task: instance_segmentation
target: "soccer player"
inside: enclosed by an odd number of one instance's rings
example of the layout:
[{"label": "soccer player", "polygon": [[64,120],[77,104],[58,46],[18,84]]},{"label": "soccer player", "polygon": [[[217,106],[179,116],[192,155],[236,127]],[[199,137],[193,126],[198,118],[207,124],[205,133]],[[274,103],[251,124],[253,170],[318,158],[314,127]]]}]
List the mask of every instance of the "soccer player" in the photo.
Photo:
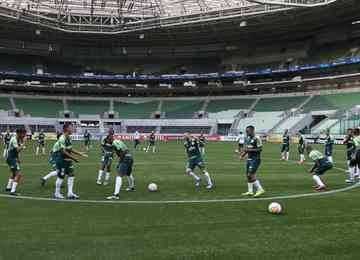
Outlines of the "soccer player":
[{"label": "soccer player", "polygon": [[139,132],[137,130],[134,135],[134,149],[137,150],[141,149],[141,144],[140,139],[141,141],[141,136]]},{"label": "soccer player", "polygon": [[[265,193],[265,191],[261,185],[260,181],[257,178],[257,172],[261,162],[262,142],[260,137],[256,136],[255,131],[255,127],[251,125],[246,127],[246,134],[247,136],[245,142],[245,146],[240,155],[240,159],[244,159],[247,155],[246,169],[246,173],[248,185],[248,191],[242,194],[244,196],[250,196],[259,197]],[[257,191],[254,194],[254,188]]]},{"label": "soccer player", "polygon": [[281,160],[285,160],[288,161],[289,159],[290,143],[290,137],[288,133],[288,129],[286,129],[283,135],[282,140],[283,140],[281,150]]},{"label": "soccer player", "polygon": [[36,156],[37,155],[39,155],[40,149],[42,150],[42,154],[45,155],[45,134],[43,129],[41,129],[41,130],[37,137]]},{"label": "soccer player", "polygon": [[3,158],[6,159],[7,157],[8,150],[11,137],[12,137],[12,134],[11,134],[9,129],[7,129],[5,134],[3,138],[4,146],[3,154]]},{"label": "soccer player", "polygon": [[299,140],[298,143],[298,150],[300,157],[300,159],[298,163],[300,164],[304,164],[305,160],[305,154],[304,156],[305,150],[305,139],[303,135],[299,132],[298,135]]},{"label": "soccer player", "polygon": [[107,136],[103,137],[103,138],[101,142],[102,155],[101,160],[101,165],[100,169],[98,173],[97,182],[98,185],[108,185],[110,178],[112,161],[113,157],[113,147],[114,135],[114,131],[113,129],[109,129]]},{"label": "soccer player", "polygon": [[188,158],[188,162],[186,168],[186,174],[190,176],[194,177],[196,190],[200,190],[200,182],[201,180],[199,176],[198,176],[194,173],[194,169],[197,167],[201,170],[203,174],[206,179],[207,183],[206,189],[210,190],[211,189],[213,188],[213,182],[205,166],[200,149],[200,141],[189,133],[188,132],[184,134],[184,144],[185,148]]},{"label": "soccer player", "polygon": [[356,149],[352,157],[351,164],[351,166],[355,168],[354,179],[358,179],[359,178],[360,170],[359,172],[360,160],[360,130],[359,128],[355,128],[353,132],[353,138]]},{"label": "soccer player", "polygon": [[241,152],[244,147],[246,137],[245,136],[242,131],[240,131],[238,136],[236,140],[238,143],[238,150],[237,148],[236,152],[242,153]]},{"label": "soccer player", "polygon": [[156,136],[154,131],[152,131],[149,137],[149,141],[146,151],[147,153],[150,149],[151,146],[152,148],[153,153],[155,153],[156,149],[156,143],[155,145],[156,140]]},{"label": "soccer player", "polygon": [[199,139],[199,145],[200,151],[202,155],[205,155],[205,148],[206,142],[206,138],[203,133],[202,131],[201,133],[198,139]]},{"label": "soccer player", "polygon": [[89,151],[91,146],[91,135],[89,131],[87,130],[85,130],[84,134],[83,138],[84,136],[84,143],[86,151]]},{"label": "soccer player", "polygon": [[354,155],[356,150],[356,146],[354,140],[354,131],[352,128],[348,128],[350,129],[347,129],[347,135],[345,139],[344,143],[346,146],[346,151],[348,170],[348,177],[346,181],[348,183],[353,183],[354,181],[354,177],[356,173],[356,162],[355,165],[352,161],[352,159]]},{"label": "soccer player", "polygon": [[330,130],[328,129],[326,130],[325,145],[325,155],[330,162],[333,163],[333,159],[332,157],[333,151],[334,139],[330,134]]},{"label": "soccer player", "polygon": [[110,196],[106,198],[109,200],[118,200],[119,198],[122,185],[122,177],[127,176],[128,180],[128,186],[127,191],[135,191],[135,179],[132,173],[133,163],[134,160],[125,143],[119,140],[114,140],[113,145],[115,152],[119,158],[119,162],[117,166],[117,169],[118,175],[115,180],[115,188],[114,193]]},{"label": "soccer player", "polygon": [[20,166],[19,153],[26,148],[24,144],[26,135],[26,129],[22,128],[16,130],[16,134],[11,137],[9,144],[8,152],[6,162],[10,168],[11,172],[11,174],[6,187],[6,191],[15,196],[17,195],[16,190],[17,187],[22,177],[22,174],[20,170]]},{"label": "soccer player", "polygon": [[331,161],[320,152],[316,150],[315,151],[311,145],[306,145],[306,150],[310,159],[315,163],[310,172],[313,176],[313,178],[316,184],[314,187],[316,191],[321,191],[325,190],[326,186],[321,179],[320,176],[324,175],[326,171],[327,171],[333,168],[333,165]]},{"label": "soccer player", "polygon": [[67,198],[70,199],[77,199],[80,197],[73,192],[74,180],[75,179],[74,174],[74,169],[73,162],[79,162],[73,155],[79,155],[77,156],[87,157],[87,155],[72,148],[72,144],[71,135],[73,132],[73,128],[71,124],[65,124],[63,127],[63,135],[59,139],[54,146],[53,151],[53,155],[56,159],[56,167],[58,176],[56,181],[55,188],[54,199],[64,199],[64,197],[61,193],[61,186],[66,175],[67,177],[67,185],[68,189]]},{"label": "soccer player", "polygon": [[[50,152],[50,156],[49,161],[48,161],[51,166],[53,170],[46,175],[41,178],[40,177],[41,185],[42,186],[44,186],[49,179],[58,175],[57,172],[56,167],[56,163],[55,152],[54,154],[53,150],[56,144],[56,142],[55,142],[51,151]],[[57,138],[56,136],[57,141],[58,141],[62,134],[61,133],[57,133]]]}]

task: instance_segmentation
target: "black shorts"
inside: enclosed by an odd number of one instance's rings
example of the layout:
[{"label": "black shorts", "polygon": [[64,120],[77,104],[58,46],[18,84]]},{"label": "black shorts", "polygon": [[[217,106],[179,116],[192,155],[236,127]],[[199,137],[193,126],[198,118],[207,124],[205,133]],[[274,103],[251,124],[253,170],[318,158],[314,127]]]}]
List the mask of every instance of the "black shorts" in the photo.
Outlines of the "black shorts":
[{"label": "black shorts", "polygon": [[287,145],[283,144],[281,148],[281,153],[285,152],[289,152],[289,145]]}]

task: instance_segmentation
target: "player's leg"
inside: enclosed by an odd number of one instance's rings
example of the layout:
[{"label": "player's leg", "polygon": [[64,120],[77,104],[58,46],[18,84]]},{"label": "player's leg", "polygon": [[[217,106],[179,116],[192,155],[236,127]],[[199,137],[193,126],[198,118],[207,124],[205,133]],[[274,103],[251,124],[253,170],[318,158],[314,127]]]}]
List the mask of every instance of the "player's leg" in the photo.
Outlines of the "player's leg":
[{"label": "player's leg", "polygon": [[17,195],[16,190],[19,183],[22,177],[22,173],[20,172],[19,168],[15,169],[14,169],[12,186],[10,192],[11,195]]},{"label": "player's leg", "polygon": [[316,184],[315,189],[317,191],[321,191],[325,190],[326,186],[324,182],[322,181],[321,176],[323,176],[325,173],[327,171],[331,169],[332,169],[333,165],[329,160],[325,161],[321,161],[319,167],[316,169],[314,175],[313,173],[313,178]]},{"label": "player's leg", "polygon": [[117,169],[118,173],[115,179],[115,186],[114,193],[110,196],[106,198],[109,200],[118,200],[119,198],[122,185],[122,177],[124,176],[128,169],[128,166],[123,162],[119,162]]},{"label": "player's leg", "polygon": [[42,154],[45,155],[45,144],[42,144]]},{"label": "player's leg", "polygon": [[41,183],[43,187],[49,179],[53,177],[56,177],[58,175],[56,170],[54,170],[50,172],[46,175],[41,178]]},{"label": "player's leg", "polygon": [[148,144],[145,152],[147,153],[148,152],[150,148],[150,144]]},{"label": "player's leg", "polygon": [[285,147],[283,144],[281,147],[281,160],[285,160]]},{"label": "player's leg", "polygon": [[54,198],[57,199],[64,199],[64,197],[61,192],[62,183],[63,183],[65,175],[64,171],[66,170],[58,163],[57,166],[57,179],[55,183],[55,187]]},{"label": "player's leg", "polygon": [[195,180],[195,188],[198,190],[200,187],[200,180],[201,180],[199,176],[198,176],[194,173],[195,165],[193,161],[191,160],[189,160],[186,167],[186,174],[189,176],[194,178]]},{"label": "player's leg", "polygon": [[36,146],[36,154],[35,152],[36,156],[39,155],[40,147],[40,146],[38,143]]},{"label": "player's leg", "polygon": [[153,144],[153,147],[152,150],[154,154],[156,151],[156,146],[157,145]]},{"label": "player's leg", "polygon": [[101,164],[100,168],[98,172],[97,182],[95,182],[99,185],[102,185],[102,180],[104,176],[105,162],[105,158],[103,155],[101,159]]},{"label": "player's leg", "polygon": [[111,165],[112,163],[111,158],[108,158],[107,161],[105,169],[106,169],[104,181],[103,185],[105,185],[105,186],[109,184],[111,173]]},{"label": "player's leg", "polygon": [[356,164],[356,160],[354,159],[350,159],[352,160],[348,160],[348,178],[346,180],[347,183],[353,183],[355,178]]},{"label": "player's leg", "polygon": [[6,159],[7,157],[7,153],[8,149],[7,146],[5,146],[3,152],[3,158]]},{"label": "player's leg", "polygon": [[80,197],[76,194],[75,194],[73,190],[74,184],[75,179],[74,172],[73,164],[70,162],[66,162],[65,169],[65,175],[67,175],[67,189],[68,187],[67,194],[67,198],[70,199],[77,199]]},{"label": "player's leg", "polygon": [[285,160],[288,161],[289,159],[289,153],[290,149],[288,146],[286,149],[285,156]]},{"label": "player's leg", "polygon": [[198,166],[202,172],[207,182],[207,184],[206,188],[208,189],[212,189],[213,187],[213,182],[208,171],[207,170],[203,161],[200,161],[198,164]]},{"label": "player's leg", "polygon": [[128,162],[129,165],[127,173],[126,173],[128,181],[128,188],[126,190],[130,192],[134,192],[135,190],[135,179],[132,173],[133,161],[133,159],[130,159],[132,160]]}]

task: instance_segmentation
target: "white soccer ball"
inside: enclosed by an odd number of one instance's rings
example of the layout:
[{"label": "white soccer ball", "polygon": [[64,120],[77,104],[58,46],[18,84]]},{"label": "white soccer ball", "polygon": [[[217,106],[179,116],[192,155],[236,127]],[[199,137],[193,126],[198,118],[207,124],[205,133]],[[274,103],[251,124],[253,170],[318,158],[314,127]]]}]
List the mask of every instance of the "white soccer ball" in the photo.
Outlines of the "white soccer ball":
[{"label": "white soccer ball", "polygon": [[158,187],[157,184],[154,183],[150,183],[148,186],[148,191],[151,192],[157,192],[158,191]]},{"label": "white soccer ball", "polygon": [[276,202],[272,202],[268,207],[268,209],[269,213],[274,214],[281,214],[282,210],[282,206],[278,203]]}]

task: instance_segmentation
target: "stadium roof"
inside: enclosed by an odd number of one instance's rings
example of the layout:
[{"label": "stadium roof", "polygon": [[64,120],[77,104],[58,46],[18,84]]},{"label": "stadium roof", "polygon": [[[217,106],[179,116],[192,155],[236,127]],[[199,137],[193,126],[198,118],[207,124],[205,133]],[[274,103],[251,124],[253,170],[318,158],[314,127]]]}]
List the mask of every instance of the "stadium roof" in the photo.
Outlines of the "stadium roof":
[{"label": "stadium roof", "polygon": [[215,21],[287,10],[295,8],[308,7],[316,7],[330,4],[338,0],[0,0],[0,16],[12,18],[64,31],[72,32],[99,33],[118,33],[158,28],[171,27],[185,24],[204,23],[210,21]]}]

